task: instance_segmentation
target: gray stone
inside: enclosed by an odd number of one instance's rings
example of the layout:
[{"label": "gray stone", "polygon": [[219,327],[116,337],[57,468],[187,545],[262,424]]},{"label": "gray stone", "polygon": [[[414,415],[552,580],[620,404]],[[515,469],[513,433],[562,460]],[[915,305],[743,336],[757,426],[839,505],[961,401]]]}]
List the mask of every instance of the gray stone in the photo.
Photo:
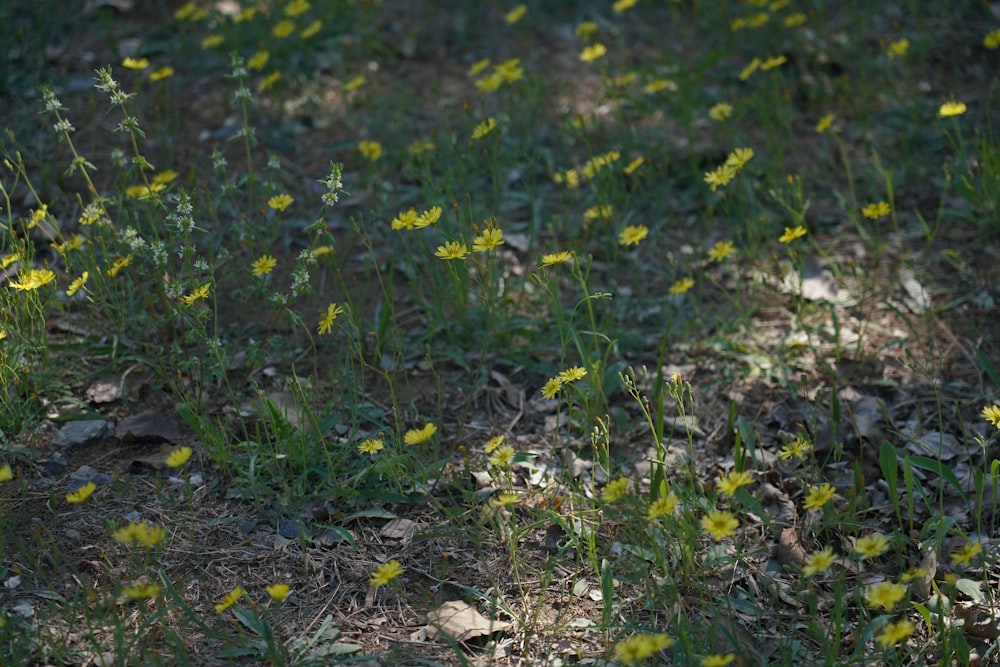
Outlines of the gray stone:
[{"label": "gray stone", "polygon": [[113,436],[113,428],[110,422],[103,420],[80,420],[65,423],[56,434],[52,441],[53,446],[65,449],[76,446],[87,444],[96,440]]}]

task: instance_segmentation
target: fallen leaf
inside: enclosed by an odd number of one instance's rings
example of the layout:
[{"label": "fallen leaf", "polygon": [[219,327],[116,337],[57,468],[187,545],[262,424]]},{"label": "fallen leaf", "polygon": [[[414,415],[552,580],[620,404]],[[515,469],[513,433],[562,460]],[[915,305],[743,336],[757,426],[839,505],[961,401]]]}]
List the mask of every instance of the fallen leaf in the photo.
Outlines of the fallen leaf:
[{"label": "fallen leaf", "polygon": [[428,614],[428,636],[433,639],[443,636],[459,642],[464,642],[470,639],[502,631],[511,625],[507,622],[487,619],[478,612],[474,607],[463,601],[450,601]]}]

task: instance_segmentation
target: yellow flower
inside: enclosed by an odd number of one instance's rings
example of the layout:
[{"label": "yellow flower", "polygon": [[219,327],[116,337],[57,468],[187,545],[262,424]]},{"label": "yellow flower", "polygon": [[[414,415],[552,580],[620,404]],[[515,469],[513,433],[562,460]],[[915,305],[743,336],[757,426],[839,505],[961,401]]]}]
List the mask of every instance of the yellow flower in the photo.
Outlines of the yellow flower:
[{"label": "yellow flower", "polygon": [[282,78],[281,71],[274,71],[261,80],[258,85],[258,91],[265,91],[270,89]]},{"label": "yellow flower", "polygon": [[978,542],[971,542],[964,545],[951,554],[951,561],[953,565],[957,565],[968,566],[973,559],[982,552],[982,545]]},{"label": "yellow flower", "polygon": [[174,12],[174,18],[178,20],[186,20],[192,17],[198,10],[197,5],[193,2],[187,2]]},{"label": "yellow flower", "polygon": [[381,143],[377,141],[362,140],[358,142],[358,149],[362,156],[368,160],[373,162],[379,159],[383,153],[383,149]]},{"label": "yellow flower", "polygon": [[515,7],[505,14],[505,20],[507,24],[513,24],[517,22],[525,15],[527,8],[525,4],[520,4]]},{"label": "yellow flower", "polygon": [[990,50],[994,50],[1000,47],[1000,29],[996,29],[985,35],[982,43],[984,47]]},{"label": "yellow flower", "polygon": [[434,224],[439,220],[443,209],[439,206],[434,206],[429,209],[422,212],[413,223],[413,228],[425,228]]},{"label": "yellow flower", "polygon": [[883,581],[868,587],[865,593],[865,599],[869,606],[875,609],[883,609],[887,612],[892,610],[905,596],[906,592],[906,587],[900,584],[887,581]]},{"label": "yellow flower", "polygon": [[360,75],[353,78],[343,85],[343,90],[349,92],[361,88],[366,82],[365,77]]},{"label": "yellow flower", "polygon": [[432,423],[427,423],[423,428],[408,430],[404,435],[404,443],[407,445],[414,445],[421,444],[430,440],[437,431],[437,427]]},{"label": "yellow flower", "polygon": [[177,468],[183,466],[189,459],[192,454],[192,449],[187,446],[182,446],[172,451],[171,451],[166,460],[166,466],[173,468]]},{"label": "yellow flower", "polygon": [[722,262],[728,257],[736,252],[733,242],[729,241],[718,241],[709,252],[708,254],[710,261],[718,262]]},{"label": "yellow flower", "polygon": [[517,504],[521,501],[521,497],[515,493],[499,493],[489,501],[495,506],[508,506]]},{"label": "yellow flower", "polygon": [[72,296],[79,290],[84,287],[89,277],[89,272],[84,271],[82,275],[71,282],[66,291],[67,296]]},{"label": "yellow flower", "polygon": [[802,572],[805,576],[810,577],[814,575],[825,571],[836,561],[836,557],[831,547],[827,546],[822,550],[808,555],[805,560],[802,568]]},{"label": "yellow flower", "polygon": [[752,148],[746,147],[738,147],[731,152],[727,158],[725,165],[731,167],[737,172],[741,170],[754,156],[754,152]]},{"label": "yellow flower", "polygon": [[882,633],[876,636],[876,641],[884,650],[894,646],[911,635],[915,629],[914,623],[907,619],[903,619],[897,622],[887,624]]},{"label": "yellow flower", "polygon": [[294,0],[284,7],[284,14],[291,17],[295,17],[308,11],[310,7],[308,0]]},{"label": "yellow flower", "polygon": [[907,38],[901,38],[901,39],[891,42],[888,47],[887,54],[890,59],[905,57],[908,50],[910,43]]},{"label": "yellow flower", "polygon": [[505,435],[499,435],[490,439],[484,447],[484,453],[489,454],[497,449],[504,444],[505,440]]},{"label": "yellow flower", "polygon": [[560,251],[555,253],[546,254],[542,256],[541,261],[543,266],[551,266],[571,261],[573,258],[573,251]]},{"label": "yellow flower", "polygon": [[490,58],[484,58],[474,63],[469,69],[467,73],[470,77],[474,77],[478,75],[483,72],[490,66],[491,62]]},{"label": "yellow flower", "polygon": [[800,225],[794,228],[790,228],[786,227],[784,232],[780,238],[779,236],[779,241],[786,244],[808,233],[805,227]]},{"label": "yellow flower", "polygon": [[9,266],[15,262],[20,260],[20,255],[17,253],[10,253],[0,258],[0,269],[5,269]]},{"label": "yellow flower", "polygon": [[512,83],[517,81],[523,79],[523,69],[520,65],[520,58],[511,58],[495,66],[495,73],[501,77],[507,83]]},{"label": "yellow flower", "polygon": [[612,4],[612,8],[615,13],[622,13],[627,10],[635,6],[637,0],[618,0]]},{"label": "yellow flower", "polygon": [[239,12],[234,18],[234,22],[239,23],[247,21],[252,19],[256,15],[258,11],[256,7],[246,7]]},{"label": "yellow flower", "polygon": [[322,20],[315,20],[300,33],[300,39],[305,40],[312,38],[322,29]]},{"label": "yellow flower", "polygon": [[746,81],[751,76],[761,67],[762,63],[760,58],[755,57],[741,72],[738,77],[742,81]]},{"label": "yellow flower", "polygon": [[558,393],[561,388],[563,383],[561,379],[557,377],[548,379],[540,392],[544,399],[553,399]]},{"label": "yellow flower", "polygon": [[371,454],[375,454],[384,449],[384,444],[383,440],[376,438],[368,438],[357,446],[360,453]]},{"label": "yellow flower", "polygon": [[283,213],[294,200],[290,195],[284,193],[282,194],[273,196],[268,199],[267,203],[270,208]]},{"label": "yellow flower", "polygon": [[618,643],[615,648],[614,657],[617,662],[628,665],[641,661],[672,645],[673,641],[667,634],[637,634],[624,641]]},{"label": "yellow flower", "polygon": [[194,289],[189,295],[183,296],[179,299],[188,306],[191,306],[199,300],[207,298],[210,292],[211,287],[210,283],[206,283]]},{"label": "yellow flower", "polygon": [[580,366],[573,366],[561,372],[557,376],[561,383],[565,384],[571,382],[579,380],[586,377],[587,373],[586,369]]},{"label": "yellow flower", "polygon": [[497,126],[497,122],[494,118],[490,117],[479,124],[475,127],[471,135],[473,140],[480,140],[491,132]]},{"label": "yellow flower", "polygon": [[779,452],[779,459],[786,461],[792,459],[802,460],[811,449],[811,444],[806,441],[802,436],[798,436],[795,440],[785,445]]},{"label": "yellow flower", "polygon": [[727,163],[710,172],[706,172],[704,176],[704,182],[709,185],[714,193],[718,187],[722,187],[728,184],[736,175],[736,169],[731,165]]},{"label": "yellow flower", "polygon": [[926,577],[928,573],[927,569],[919,567],[914,567],[909,569],[900,576],[900,581],[904,583],[919,579]]},{"label": "yellow flower", "polygon": [[780,66],[787,62],[787,57],[783,55],[771,57],[761,63],[760,66],[761,71],[766,71]]},{"label": "yellow flower", "polygon": [[820,509],[835,496],[835,490],[833,486],[828,483],[823,483],[821,486],[810,488],[807,494],[803,505],[805,509],[809,510]]},{"label": "yellow flower", "polygon": [[285,19],[275,24],[272,29],[272,34],[276,37],[280,39],[286,38],[295,32],[297,26],[293,21]]},{"label": "yellow flower", "polygon": [[20,274],[18,280],[12,280],[8,282],[12,288],[23,291],[30,291],[35,290],[55,280],[55,273],[47,269],[29,269]]},{"label": "yellow flower", "polygon": [[515,450],[509,445],[502,445],[494,451],[488,460],[489,464],[494,467],[503,467],[509,465],[515,455]]},{"label": "yellow flower", "polygon": [[729,511],[714,510],[709,512],[701,518],[701,522],[704,532],[710,535],[715,541],[719,541],[734,534],[739,526],[739,520]]},{"label": "yellow flower", "polygon": [[266,587],[266,591],[271,598],[277,602],[282,602],[289,594],[291,589],[286,583],[276,583]]},{"label": "yellow flower", "polygon": [[807,18],[806,14],[801,12],[798,12],[787,15],[783,21],[784,27],[795,27],[804,23]]},{"label": "yellow flower", "polygon": [[0,465],[0,482],[4,482],[9,481],[13,478],[13,473],[10,465],[5,463],[6,464]]},{"label": "yellow flower", "polygon": [[891,211],[889,204],[883,200],[878,202],[869,204],[862,208],[861,211],[863,216],[869,219],[876,220],[882,217],[889,215]]},{"label": "yellow flower", "polygon": [[875,532],[859,538],[855,541],[853,549],[859,555],[862,560],[869,558],[880,556],[888,551],[890,545],[888,539],[881,533]]},{"label": "yellow flower", "polygon": [[732,114],[733,110],[732,104],[724,103],[718,103],[709,109],[708,115],[714,122],[722,122]]},{"label": "yellow flower", "polygon": [[127,525],[117,530],[112,534],[115,541],[126,545],[135,542],[147,547],[154,546],[163,540],[167,534],[164,528],[152,526],[144,521],[139,523],[131,522]]},{"label": "yellow flower", "polygon": [[982,409],[982,414],[984,418],[998,428],[1000,428],[1000,406],[996,405],[987,406]]},{"label": "yellow flower", "polygon": [[584,21],[577,25],[574,32],[577,37],[585,41],[595,34],[598,28],[597,23],[593,21]]},{"label": "yellow flower", "polygon": [[169,66],[165,66],[150,73],[149,78],[151,82],[159,81],[173,76],[175,72],[173,68]]},{"label": "yellow flower", "polygon": [[665,496],[659,498],[652,502],[647,509],[646,517],[648,521],[652,521],[662,516],[669,516],[673,514],[679,501],[677,495],[672,491]]},{"label": "yellow flower", "polygon": [[125,596],[130,600],[138,600],[150,598],[157,596],[161,592],[162,588],[154,584],[144,583],[140,583],[135,585],[127,587],[123,591]]},{"label": "yellow flower", "polygon": [[473,250],[476,252],[486,252],[492,250],[505,243],[502,230],[494,228],[487,228],[478,236],[473,239]]},{"label": "yellow flower", "polygon": [[644,162],[644,157],[639,156],[630,161],[629,164],[621,170],[627,175],[633,174]]},{"label": "yellow flower", "polygon": [[684,278],[674,283],[669,289],[669,294],[677,296],[690,290],[694,286],[695,282],[693,278]]},{"label": "yellow flower", "polygon": [[276,266],[276,259],[266,253],[251,264],[252,274],[256,276],[268,275]]},{"label": "yellow flower", "polygon": [[627,226],[620,232],[618,239],[620,244],[626,246],[639,244],[648,234],[648,228],[643,225],[637,225],[633,226]]},{"label": "yellow flower", "polygon": [[701,661],[701,667],[724,667],[734,661],[736,656],[731,651],[730,653],[709,655],[704,657]]},{"label": "yellow flower", "polygon": [[83,503],[97,488],[95,482],[88,482],[66,496],[66,501],[69,503]]},{"label": "yellow flower", "polygon": [[673,91],[677,91],[677,84],[670,80],[663,78],[658,78],[646,83],[643,87],[643,93],[651,95],[666,89]]},{"label": "yellow flower", "polygon": [[122,61],[122,66],[129,69],[140,70],[147,68],[151,62],[146,58],[135,59],[131,57],[127,57]]},{"label": "yellow flower", "polygon": [[462,241],[449,241],[442,246],[438,246],[435,253],[436,256],[444,260],[460,260],[465,258],[468,253],[468,248]]},{"label": "yellow flower", "polygon": [[752,484],[754,480],[750,472],[746,471],[733,471],[720,478],[716,486],[722,494],[728,497],[732,497],[740,487]]},{"label": "yellow flower", "polygon": [[332,326],[337,317],[344,312],[343,308],[334,303],[331,303],[323,315],[321,316],[318,327],[318,333],[321,335],[330,333],[332,330]]},{"label": "yellow flower", "polygon": [[201,45],[203,49],[208,49],[213,48],[220,45],[224,42],[224,37],[221,35],[210,35],[202,40]]},{"label": "yellow flower", "polygon": [[224,597],[220,602],[214,605],[215,613],[221,613],[237,602],[246,592],[240,587],[236,587],[228,593]]},{"label": "yellow flower", "polygon": [[939,110],[939,116],[943,118],[946,117],[950,117],[964,114],[968,110],[965,104],[960,102],[952,101],[942,105]]},{"label": "yellow flower", "polygon": [[266,50],[259,50],[250,57],[247,61],[247,68],[250,69],[260,71],[264,68],[269,59],[269,52]]},{"label": "yellow flower", "polygon": [[826,114],[819,119],[815,127],[816,132],[821,134],[827,131],[832,125],[834,118],[833,114]]},{"label": "yellow flower", "polygon": [[420,217],[414,209],[410,208],[408,211],[399,213],[391,222],[391,228],[394,230],[409,229],[413,229],[419,218]]},{"label": "yellow flower", "polygon": [[395,560],[393,560],[377,567],[375,571],[371,574],[369,582],[371,587],[377,588],[387,584],[398,577],[404,570],[399,562]]},{"label": "yellow flower", "polygon": [[600,43],[595,43],[584,48],[579,55],[579,60],[585,62],[592,62],[606,55],[607,51],[606,47]]},{"label": "yellow flower", "polygon": [[597,219],[609,220],[613,214],[613,207],[609,205],[597,205],[587,209],[583,215],[585,221],[591,221]]},{"label": "yellow flower", "polygon": [[408,152],[412,155],[418,155],[435,150],[435,145],[433,141],[429,139],[416,139],[408,147]]},{"label": "yellow flower", "polygon": [[624,497],[626,493],[628,485],[628,478],[622,477],[618,479],[607,483],[602,490],[602,498],[605,502],[612,503],[616,502]]}]

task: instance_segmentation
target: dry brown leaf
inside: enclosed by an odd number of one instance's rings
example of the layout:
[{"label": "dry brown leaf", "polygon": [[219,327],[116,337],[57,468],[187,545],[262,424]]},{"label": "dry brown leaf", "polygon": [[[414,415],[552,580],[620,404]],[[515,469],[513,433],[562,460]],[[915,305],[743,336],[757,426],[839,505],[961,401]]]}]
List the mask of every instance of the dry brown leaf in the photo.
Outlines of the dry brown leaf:
[{"label": "dry brown leaf", "polygon": [[784,566],[800,567],[804,563],[806,556],[806,552],[794,527],[790,527],[782,530],[780,534],[777,549],[777,553],[778,561]]},{"label": "dry brown leaf", "polygon": [[428,636],[433,640],[443,635],[455,641],[464,642],[476,637],[487,635],[504,630],[512,624],[507,622],[487,619],[478,612],[474,607],[463,601],[450,601],[428,614]]}]

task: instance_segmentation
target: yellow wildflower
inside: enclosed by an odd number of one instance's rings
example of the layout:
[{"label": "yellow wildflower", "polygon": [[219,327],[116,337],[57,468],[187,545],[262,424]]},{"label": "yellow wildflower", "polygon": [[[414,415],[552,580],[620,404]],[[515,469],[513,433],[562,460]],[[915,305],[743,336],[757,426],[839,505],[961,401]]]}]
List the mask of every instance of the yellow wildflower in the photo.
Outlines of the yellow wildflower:
[{"label": "yellow wildflower", "polygon": [[884,649],[890,648],[894,646],[911,635],[915,629],[914,623],[907,619],[903,619],[899,621],[887,624],[882,632],[876,636],[877,643]]},{"label": "yellow wildflower", "polygon": [[889,541],[882,533],[875,532],[859,538],[855,540],[853,550],[859,555],[862,560],[869,558],[876,557],[885,553],[889,550]]},{"label": "yellow wildflower", "polygon": [[671,646],[674,642],[667,634],[637,634],[624,641],[618,643],[615,648],[614,657],[617,662],[628,665],[641,661]]},{"label": "yellow wildflower", "polygon": [[214,605],[214,609],[216,613],[221,613],[237,602],[246,592],[240,587],[236,587],[224,596],[220,602]]},{"label": "yellow wildflower", "polygon": [[475,127],[471,135],[473,140],[480,140],[491,132],[497,126],[497,122],[494,118],[490,117],[479,124]]},{"label": "yellow wildflower", "polygon": [[211,287],[210,283],[206,283],[194,289],[189,295],[183,296],[179,299],[187,306],[191,306],[199,300],[207,298],[210,292]]},{"label": "yellow wildflower", "polygon": [[626,493],[628,485],[628,478],[622,477],[618,479],[607,483],[602,490],[602,498],[605,502],[612,503],[616,502],[624,497]]},{"label": "yellow wildflower", "polygon": [[35,290],[55,280],[55,273],[47,269],[29,269],[20,274],[17,280],[10,280],[8,284],[14,289],[22,291],[30,291]]},{"label": "yellow wildflower", "polygon": [[282,602],[289,594],[291,589],[286,583],[276,583],[266,587],[266,590],[269,596],[276,602]]},{"label": "yellow wildflower", "polygon": [[517,22],[525,15],[527,8],[525,4],[519,4],[505,14],[504,20],[508,24],[513,24]]},{"label": "yellow wildflower", "polygon": [[807,231],[805,227],[800,225],[794,228],[790,228],[786,227],[784,232],[780,238],[779,236],[779,242],[787,244],[798,238],[805,235]]},{"label": "yellow wildflower", "polygon": [[177,468],[183,466],[189,459],[192,454],[192,449],[187,446],[182,446],[171,451],[166,460],[166,466],[173,468]]},{"label": "yellow wildflower", "polygon": [[647,237],[649,229],[643,225],[635,225],[633,226],[626,226],[619,235],[618,239],[620,244],[626,246],[638,244]]},{"label": "yellow wildflower", "polygon": [[579,60],[585,62],[592,62],[606,55],[607,51],[606,47],[600,43],[595,43],[584,48],[579,55]]},{"label": "yellow wildflower", "polygon": [[383,153],[382,145],[377,141],[362,140],[358,142],[358,149],[362,156],[368,160],[373,162],[379,159]]},{"label": "yellow wildflower", "polygon": [[360,453],[371,454],[375,454],[384,449],[384,444],[383,440],[376,438],[369,438],[359,444],[358,449]]},{"label": "yellow wildflower", "polygon": [[502,230],[493,228],[487,228],[478,236],[473,239],[473,250],[476,252],[486,252],[492,250],[505,243]]},{"label": "yellow wildflower", "polygon": [[260,276],[269,274],[275,268],[277,263],[275,258],[271,255],[265,254],[256,260],[251,264],[252,274],[256,276]]},{"label": "yellow wildflower", "polygon": [[677,296],[690,290],[694,286],[695,282],[693,278],[688,277],[677,281],[669,288],[669,294]]},{"label": "yellow wildflower", "polygon": [[713,247],[708,254],[710,260],[714,262],[722,262],[728,257],[736,252],[735,247],[732,241],[723,241],[719,240]]},{"label": "yellow wildflower", "polygon": [[97,488],[95,482],[87,482],[87,483],[79,487],[74,491],[65,496],[68,503],[83,503]]},{"label": "yellow wildflower", "polygon": [[398,577],[404,570],[399,562],[394,559],[389,562],[379,566],[376,569],[371,575],[369,581],[371,587],[377,588],[387,584]]},{"label": "yellow wildflower", "polygon": [[442,246],[438,246],[435,252],[435,256],[445,260],[460,260],[465,259],[468,253],[468,248],[462,241],[448,241]]},{"label": "yellow wildflower", "polygon": [[140,58],[138,59],[130,57],[126,57],[122,62],[122,66],[129,69],[140,70],[147,68],[151,62],[146,58]]},{"label": "yellow wildflower", "polygon": [[889,215],[891,211],[889,204],[884,201],[879,201],[879,202],[866,205],[861,210],[863,216],[869,219],[876,220],[882,217]]},{"label": "yellow wildflower", "polygon": [[282,194],[273,196],[268,199],[267,203],[270,208],[281,212],[285,211],[287,208],[294,200],[290,195],[284,193]]},{"label": "yellow wildflower", "polygon": [[701,522],[704,532],[710,535],[715,541],[719,541],[734,534],[739,526],[739,521],[731,512],[722,510],[714,510],[709,512],[701,518]]},{"label": "yellow wildflower", "polygon": [[825,571],[836,561],[836,557],[831,547],[828,546],[820,551],[814,552],[808,555],[805,560],[802,568],[802,572],[805,576],[810,577],[814,575]]},{"label": "yellow wildflower", "polygon": [[982,409],[982,414],[984,418],[998,428],[1000,428],[1000,406],[996,405],[987,406]]},{"label": "yellow wildflower", "polygon": [[867,588],[865,594],[865,599],[869,606],[875,609],[882,609],[887,612],[892,610],[905,596],[906,592],[906,587],[900,584],[889,581],[884,581],[872,585]]},{"label": "yellow wildflower", "polygon": [[320,319],[318,327],[318,333],[321,335],[330,333],[332,330],[332,326],[337,317],[344,312],[343,308],[334,303],[331,303]]},{"label": "yellow wildflower", "polygon": [[279,39],[283,39],[288,37],[295,32],[297,26],[293,21],[285,19],[275,24],[272,29],[272,34]]},{"label": "yellow wildflower", "polygon": [[555,253],[546,254],[542,256],[541,261],[543,266],[551,266],[571,261],[574,255],[572,251],[560,251]]},{"label": "yellow wildflower", "polygon": [[423,428],[408,430],[404,435],[404,443],[407,445],[415,445],[424,443],[431,439],[438,429],[433,423],[428,422]]},{"label": "yellow wildflower", "polygon": [[810,488],[803,503],[804,508],[808,510],[820,509],[835,496],[835,489],[830,483],[823,483],[821,486]]},{"label": "yellow wildflower", "polygon": [[733,471],[720,478],[716,486],[722,494],[728,497],[732,497],[740,487],[752,484],[754,481],[752,474],[747,471]]},{"label": "yellow wildflower", "polygon": [[960,102],[952,101],[941,105],[939,112],[939,116],[943,118],[946,117],[950,117],[964,114],[968,110],[965,104]]}]

